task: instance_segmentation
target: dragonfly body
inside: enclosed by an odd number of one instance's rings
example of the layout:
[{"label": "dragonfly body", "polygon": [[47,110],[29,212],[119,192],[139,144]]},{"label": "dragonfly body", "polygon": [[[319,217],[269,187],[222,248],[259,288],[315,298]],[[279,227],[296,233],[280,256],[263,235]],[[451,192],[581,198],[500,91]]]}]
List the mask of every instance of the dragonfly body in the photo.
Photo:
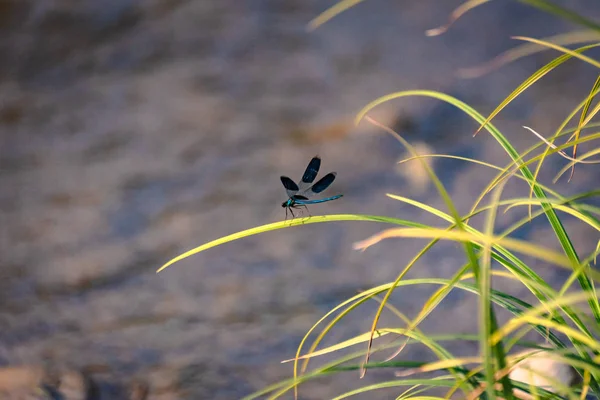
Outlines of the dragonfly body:
[{"label": "dragonfly body", "polygon": [[336,200],[344,195],[336,195],[321,199],[309,199],[313,195],[322,192],[335,180],[336,174],[334,171],[327,174],[314,184],[312,184],[319,170],[321,161],[319,157],[315,156],[309,163],[301,179],[300,185],[296,184],[293,180],[285,176],[281,176],[282,183],[285,188],[289,198],[281,206],[286,209],[286,219],[288,209],[294,218],[295,216],[292,209],[302,207],[307,208],[306,205],[321,203]]},{"label": "dragonfly body", "polygon": [[322,199],[316,199],[310,200],[303,196],[293,196],[286,201],[282,203],[282,207],[294,208],[300,206],[311,204],[316,204],[330,201],[335,200],[342,197],[344,195],[337,195],[329,197]]}]

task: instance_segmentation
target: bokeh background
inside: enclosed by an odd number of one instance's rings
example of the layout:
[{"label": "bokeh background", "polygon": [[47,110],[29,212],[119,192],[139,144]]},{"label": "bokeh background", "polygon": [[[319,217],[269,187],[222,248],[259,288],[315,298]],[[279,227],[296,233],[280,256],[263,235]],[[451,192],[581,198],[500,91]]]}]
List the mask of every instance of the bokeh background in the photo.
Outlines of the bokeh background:
[{"label": "bokeh background", "polygon": [[[291,375],[291,365],[279,361],[292,357],[304,333],[331,307],[362,289],[391,281],[426,242],[413,240],[389,240],[363,253],[352,250],[352,244],[384,228],[374,223],[313,224],[247,238],[192,257],[156,275],[156,268],[181,252],[223,235],[283,219],[285,194],[278,177],[283,174],[298,179],[312,155],[321,155],[323,172],[338,171],[338,178],[326,194],[345,194],[341,200],[312,207],[311,214],[350,213],[385,215],[445,226],[430,215],[385,197],[392,192],[445,208],[416,165],[396,166],[405,153],[398,142],[367,123],[354,127],[352,117],[371,100],[394,91],[431,88],[457,97],[488,114],[515,86],[559,53],[546,52],[520,60],[475,80],[459,78],[458,69],[475,66],[520,43],[510,35],[542,37],[579,28],[516,2],[498,1],[479,7],[459,20],[444,36],[426,37],[423,32],[443,24],[460,0],[367,0],[311,33],[305,25],[334,2],[322,0],[80,0],[1,0],[0,9],[0,366],[83,372],[95,382],[100,398],[127,399],[133,381],[149,384],[151,399],[235,399]],[[371,115],[392,126],[423,152],[462,155],[505,166],[510,160],[485,131],[473,139],[476,124],[459,111],[433,99],[407,98],[382,105]],[[520,126],[527,125],[547,136],[588,92],[596,76],[593,67],[571,60],[526,92],[494,121],[521,151],[537,140]],[[466,212],[494,173],[463,162],[436,160],[433,164],[461,211]],[[454,292],[423,325],[425,332],[476,332],[477,326],[474,297]],[[409,277],[448,277],[465,262],[459,246],[449,243],[439,245],[415,266]],[[393,378],[393,371],[373,371],[361,382],[356,372],[307,384],[300,393],[303,399],[326,399],[356,386]],[[330,334],[327,344],[369,329],[376,302],[358,310]],[[419,310],[434,286],[399,290],[392,302],[409,316]],[[595,166],[581,166],[570,184],[563,179],[555,187],[565,195],[596,185],[600,174]],[[565,224],[580,252],[593,250],[598,234],[566,220]],[[551,247],[559,247],[542,219],[517,233]],[[558,1],[599,21],[600,4],[597,0]],[[537,263],[541,273],[560,285],[566,272]],[[542,171],[547,181],[565,162],[555,156]],[[522,214],[517,210],[498,217],[499,228],[516,221]],[[507,185],[505,196],[528,196],[525,185]],[[417,347],[404,350],[402,358],[431,358]],[[380,391],[363,398],[391,398],[397,391]],[[467,343],[452,350],[473,354],[478,348]],[[499,281],[499,288],[524,292]],[[386,315],[382,324],[400,322]]]}]

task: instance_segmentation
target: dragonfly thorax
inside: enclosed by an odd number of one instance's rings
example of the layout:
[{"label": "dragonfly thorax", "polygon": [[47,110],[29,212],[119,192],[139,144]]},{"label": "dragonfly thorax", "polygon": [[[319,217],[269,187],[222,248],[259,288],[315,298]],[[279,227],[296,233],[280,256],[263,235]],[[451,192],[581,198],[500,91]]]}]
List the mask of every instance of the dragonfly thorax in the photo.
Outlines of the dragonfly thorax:
[{"label": "dragonfly thorax", "polygon": [[294,206],[295,202],[292,198],[289,198],[289,199],[282,203],[282,207],[285,208],[289,208]]}]

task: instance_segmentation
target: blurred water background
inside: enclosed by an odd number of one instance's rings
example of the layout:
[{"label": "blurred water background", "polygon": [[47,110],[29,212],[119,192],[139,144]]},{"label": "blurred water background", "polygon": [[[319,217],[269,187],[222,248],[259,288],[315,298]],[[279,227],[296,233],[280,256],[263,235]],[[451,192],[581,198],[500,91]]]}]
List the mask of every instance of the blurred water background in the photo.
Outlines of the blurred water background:
[{"label": "blurred water background", "polygon": [[[311,156],[321,155],[323,172],[337,170],[338,178],[326,194],[344,193],[343,199],[310,208],[313,214],[352,213],[386,215],[446,226],[430,215],[384,196],[393,192],[444,208],[435,190],[414,171],[396,165],[405,151],[395,140],[366,123],[354,128],[352,117],[371,100],[391,92],[412,89],[438,90],[457,97],[486,115],[515,87],[558,53],[546,52],[524,59],[475,80],[457,77],[457,69],[477,65],[520,43],[510,35],[541,37],[579,28],[516,2],[494,1],[464,16],[445,35],[428,38],[424,31],[442,25],[460,0],[368,0],[309,34],[305,24],[334,2],[321,0],[123,0],[41,1],[3,0],[0,9],[0,366],[38,366],[87,372],[99,384],[101,398],[126,398],[124,387],[138,379],[149,383],[151,399],[234,399],[291,375],[292,367],[279,361],[292,357],[304,333],[331,307],[362,289],[392,281],[425,241],[392,239],[362,253],[352,250],[352,243],[384,228],[374,223],[313,224],[247,238],[192,257],[156,275],[155,270],[171,257],[214,238],[284,218],[285,195],[278,177],[283,174],[298,179]],[[423,152],[455,154],[504,165],[510,160],[486,132],[471,137],[477,125],[459,111],[434,99],[406,98],[380,106],[372,115],[391,125]],[[596,77],[593,67],[571,60],[527,91],[494,121],[521,151],[538,140],[520,126],[529,125],[547,137],[588,92]],[[462,162],[438,159],[432,163],[461,211],[465,213],[495,172]],[[475,297],[454,292],[421,327],[428,332],[477,332]],[[409,277],[450,277],[465,259],[456,243],[442,243],[417,264]],[[307,384],[301,392],[302,399],[325,399],[352,387],[393,378],[393,371],[372,371],[361,383],[356,372]],[[368,330],[377,302],[363,307],[332,332],[325,344]],[[437,286],[399,290],[392,302],[410,317]],[[563,195],[591,187],[600,175],[595,166],[582,166],[568,186],[564,178],[556,187]],[[593,250],[598,235],[566,219],[565,224],[580,252]],[[551,247],[559,247],[544,219],[516,232]],[[599,21],[600,4],[597,0],[558,1]],[[567,274],[537,262],[540,272],[559,285]],[[555,156],[541,172],[546,182],[566,163]],[[527,186],[512,183],[505,188],[506,197],[528,196]],[[524,215],[517,210],[498,217],[499,230]],[[406,348],[401,357],[423,356],[423,348]],[[381,391],[362,398],[393,398],[397,391]],[[456,354],[474,354],[478,347],[466,344]],[[381,325],[400,322],[387,315]],[[498,281],[498,287],[511,291],[510,284]]]}]

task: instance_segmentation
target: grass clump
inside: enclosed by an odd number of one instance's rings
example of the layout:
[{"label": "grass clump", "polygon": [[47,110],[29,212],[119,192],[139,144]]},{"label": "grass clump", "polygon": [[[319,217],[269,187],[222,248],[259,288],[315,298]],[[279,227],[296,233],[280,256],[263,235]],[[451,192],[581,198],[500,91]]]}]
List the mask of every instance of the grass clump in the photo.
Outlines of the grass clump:
[{"label": "grass clump", "polygon": [[[427,204],[395,194],[388,197],[433,214],[442,223],[442,227],[383,216],[349,214],[316,216],[272,223],[233,234],[202,245],[168,261],[159,271],[182,259],[221,244],[268,231],[331,221],[366,221],[388,224],[389,228],[355,244],[355,249],[364,250],[384,240],[400,240],[404,238],[421,238],[429,241],[402,269],[395,280],[363,291],[335,306],[308,330],[292,359],[283,361],[294,363],[294,374],[289,380],[272,385],[248,397],[278,398],[293,392],[297,398],[303,384],[316,378],[354,371],[361,376],[374,369],[392,368],[395,372],[394,379],[362,387],[339,395],[340,399],[385,388],[397,388],[398,399],[477,398],[600,398],[600,345],[597,340],[600,323],[600,304],[595,286],[600,274],[594,267],[600,248],[600,234],[595,251],[589,254],[579,254],[563,225],[561,215],[569,215],[600,233],[600,208],[589,202],[600,195],[600,185],[567,197],[558,190],[538,182],[540,171],[552,156],[570,160],[555,178],[555,182],[569,170],[571,179],[576,168],[598,168],[587,164],[598,164],[600,131],[593,119],[600,110],[600,103],[595,101],[600,91],[600,73],[580,102],[548,138],[526,126],[540,141],[520,153],[492,122],[506,106],[544,76],[572,58],[600,70],[600,62],[586,55],[587,50],[600,46],[600,24],[543,0],[521,0],[520,2],[579,24],[587,30],[565,33],[544,39],[516,37],[525,43],[481,67],[460,71],[465,76],[480,75],[518,58],[548,49],[558,51],[560,55],[536,71],[511,93],[486,117],[462,101],[442,93],[424,90],[401,91],[376,99],[358,113],[356,123],[369,123],[395,137],[412,155],[405,161],[420,160],[448,211],[443,211]],[[474,134],[487,131],[508,157],[506,165],[495,165],[468,158],[441,154],[420,154],[396,132],[369,116],[369,112],[380,104],[410,96],[425,96],[454,105],[480,125]],[[434,157],[456,158],[498,172],[484,189],[463,216],[426,159]],[[479,330],[471,335],[453,334],[425,335],[418,327],[454,289],[477,295]],[[460,243],[466,259],[450,279],[430,278],[406,279],[414,264],[442,240]],[[380,304],[368,331],[328,347],[318,348],[331,329],[364,303],[372,299]],[[400,288],[416,285],[432,285],[439,287],[423,304],[416,317],[407,318],[389,302],[391,294]],[[559,251],[513,237],[515,231],[537,218],[544,218],[561,246]],[[554,288],[539,275],[527,260],[540,260],[549,265],[570,271],[569,277],[560,288]],[[491,287],[492,277],[507,279],[526,288],[537,301],[530,303]],[[495,231],[497,212],[525,206],[529,209],[527,216],[500,232]],[[434,362],[401,360],[398,356],[405,347],[416,343],[426,346],[436,358]],[[348,8],[358,4],[361,0],[346,0],[340,2],[311,22],[309,28],[314,29]],[[526,182],[530,191],[519,198],[501,199],[505,185],[514,178]],[[430,36],[443,33],[458,17],[490,0],[469,0],[457,9],[446,26],[428,31]],[[480,352],[470,357],[457,358],[448,349],[454,342],[478,342]],[[541,354],[544,365],[557,365],[571,375],[565,378],[551,371],[541,372],[531,367]],[[310,359],[343,351],[345,356],[309,371]],[[381,326],[379,320],[385,308],[400,318],[401,326]],[[397,350],[384,361],[372,362],[370,356],[392,347]],[[501,326],[496,316],[498,307],[507,310],[513,317]],[[530,332],[537,332],[543,344],[525,342],[521,339]],[[483,229],[475,228],[470,222],[477,214],[485,217]],[[398,337],[399,342],[379,346],[381,337]],[[578,145],[589,142],[593,149],[578,155]],[[524,383],[515,371],[528,371],[530,384]],[[527,347],[528,351],[517,354],[512,349],[517,345]],[[564,46],[584,44],[574,50]]]}]

